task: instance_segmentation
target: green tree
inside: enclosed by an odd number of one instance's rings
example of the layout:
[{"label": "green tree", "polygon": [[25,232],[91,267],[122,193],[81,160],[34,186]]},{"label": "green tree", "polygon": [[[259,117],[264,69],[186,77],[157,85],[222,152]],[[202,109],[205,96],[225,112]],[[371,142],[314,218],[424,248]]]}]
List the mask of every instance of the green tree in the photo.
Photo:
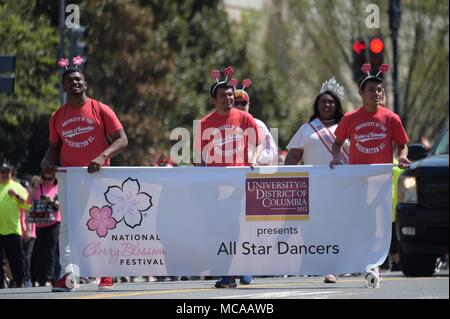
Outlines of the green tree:
[{"label": "green tree", "polygon": [[[105,101],[115,108],[123,122],[130,141],[127,151],[118,156],[117,162],[126,165],[150,165],[162,154],[167,155],[173,142],[169,140],[170,131],[177,127],[192,128],[192,122],[211,110],[208,93],[211,80],[209,76],[211,69],[231,65],[238,70],[246,63],[246,46],[235,42],[232,32],[225,13],[220,7],[218,1],[195,0],[183,1],[140,1],[124,0],[122,1],[92,1],[81,6],[82,21],[89,29],[89,62],[87,73],[90,84],[89,94]],[[223,15],[223,19],[216,18]]]},{"label": "green tree", "polygon": [[11,96],[0,96],[0,140],[2,144],[0,151],[0,160],[7,160],[19,167],[19,172],[38,173],[40,162],[47,144],[48,136],[48,115],[58,107],[58,80],[55,66],[58,41],[55,31],[49,24],[48,18],[44,16],[34,16],[33,10],[28,1],[18,0],[13,2],[9,1],[0,1],[0,54],[16,55],[15,86],[15,94]]},{"label": "green tree", "polygon": [[[290,0],[289,8],[290,39],[294,39],[290,48],[296,52],[298,63],[289,65],[295,70],[291,81],[301,82],[303,87],[310,92],[303,95],[310,100],[318,91],[322,82],[333,75],[346,87],[347,98],[346,109],[350,110],[360,105],[361,101],[352,78],[351,40],[359,36],[371,36],[380,32],[385,38],[386,50],[385,59],[387,63],[392,63],[388,8],[388,1],[358,1],[338,0],[328,1]],[[401,104],[400,113],[412,141],[417,141],[423,136],[434,138],[448,119],[448,88],[449,84],[448,69],[448,39],[449,33],[448,2],[437,0],[428,1],[408,0],[402,2],[402,22],[400,31],[399,42]],[[365,22],[368,14],[364,11],[368,4],[376,4],[380,7],[381,23],[380,29],[366,29]],[[392,83],[391,74],[387,73],[386,81],[389,107],[393,107]]]}]

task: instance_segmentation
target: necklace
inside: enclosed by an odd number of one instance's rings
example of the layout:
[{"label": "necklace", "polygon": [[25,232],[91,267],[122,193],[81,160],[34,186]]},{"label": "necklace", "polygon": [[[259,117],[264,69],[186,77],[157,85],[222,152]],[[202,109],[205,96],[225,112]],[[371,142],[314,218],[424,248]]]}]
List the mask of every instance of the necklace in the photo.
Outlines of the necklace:
[{"label": "necklace", "polygon": [[335,121],[335,119],[330,119],[332,120],[320,120],[324,123],[334,123]]}]

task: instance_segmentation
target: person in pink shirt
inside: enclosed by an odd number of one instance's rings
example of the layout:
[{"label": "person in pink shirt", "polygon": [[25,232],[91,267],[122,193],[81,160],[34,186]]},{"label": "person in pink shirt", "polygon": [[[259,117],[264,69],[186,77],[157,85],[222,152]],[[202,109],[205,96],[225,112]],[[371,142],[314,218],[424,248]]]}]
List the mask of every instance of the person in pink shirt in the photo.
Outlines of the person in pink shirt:
[{"label": "person in pink shirt", "polygon": [[[86,95],[87,82],[81,70],[77,68],[68,68],[62,75],[63,88],[67,95],[67,102],[51,115],[49,123],[49,147],[41,163],[45,175],[56,170],[56,164],[58,160],[63,167],[74,167],[87,166],[87,173],[96,173],[104,166],[110,166],[110,159],[125,149],[128,144],[128,140],[122,125],[116,115],[110,107]],[[64,276],[53,285],[52,291],[56,292],[61,291],[73,291],[73,285],[69,279],[73,271],[68,270],[70,249],[67,245],[68,239],[66,219],[62,216],[60,231],[60,254],[61,266],[66,272]],[[109,289],[113,287],[113,277],[102,277],[98,289]]]},{"label": "person in pink shirt", "polygon": [[54,174],[41,174],[41,183],[35,188],[31,194],[31,199],[35,201],[38,200],[45,200],[50,208],[52,213],[47,217],[40,220],[36,224],[36,238],[32,262],[33,262],[33,269],[36,274],[38,282],[40,286],[45,286],[49,283],[53,283],[56,278],[54,278],[54,270],[56,265],[59,261],[57,253],[61,215],[59,210],[58,191],[57,181]]}]

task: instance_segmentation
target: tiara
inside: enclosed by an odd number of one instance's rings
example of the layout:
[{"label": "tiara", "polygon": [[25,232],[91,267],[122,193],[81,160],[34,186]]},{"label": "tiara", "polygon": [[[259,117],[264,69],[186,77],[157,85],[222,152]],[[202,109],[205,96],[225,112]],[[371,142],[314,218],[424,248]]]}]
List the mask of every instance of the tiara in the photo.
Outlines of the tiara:
[{"label": "tiara", "polygon": [[[75,67],[76,68],[84,63],[84,59],[80,56],[76,56],[72,58],[72,63]],[[58,62],[58,64],[61,68],[65,68],[67,71],[69,64],[69,60],[65,58],[61,58]]]},{"label": "tiara", "polygon": [[345,94],[344,88],[341,86],[339,84],[336,80],[334,76],[332,78],[324,82],[320,90],[320,94],[321,94],[328,91],[333,93],[335,95],[342,101],[343,98]]},{"label": "tiara", "polygon": [[375,78],[379,78],[379,75],[385,73],[389,71],[389,65],[387,64],[381,64],[381,66],[380,66],[377,74],[375,75],[371,74],[372,66],[370,63],[366,63],[362,65],[361,70],[362,72],[367,74],[367,76],[362,80],[360,84],[360,89],[362,86],[367,80]]}]

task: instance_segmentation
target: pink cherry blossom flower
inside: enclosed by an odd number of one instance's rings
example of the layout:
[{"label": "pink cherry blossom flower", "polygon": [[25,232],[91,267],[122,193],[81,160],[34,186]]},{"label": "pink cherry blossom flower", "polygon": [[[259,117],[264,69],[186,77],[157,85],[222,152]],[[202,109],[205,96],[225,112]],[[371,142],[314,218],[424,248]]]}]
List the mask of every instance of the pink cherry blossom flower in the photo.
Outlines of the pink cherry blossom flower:
[{"label": "pink cherry blossom flower", "polygon": [[227,66],[229,67],[225,68],[224,73],[225,74],[227,78],[232,76],[235,73],[232,67],[231,66]]},{"label": "pink cherry blossom flower", "polygon": [[385,73],[388,72],[389,68],[389,65],[387,64],[382,64],[379,69],[379,70],[381,73]]},{"label": "pink cherry blossom flower", "polygon": [[367,63],[366,63],[361,67],[361,71],[364,73],[366,73],[370,72],[372,68],[371,64]]},{"label": "pink cherry blossom flower", "polygon": [[248,88],[252,85],[252,81],[250,79],[246,79],[244,80],[243,81],[243,88]]},{"label": "pink cherry blossom flower", "polygon": [[69,62],[69,60],[64,58],[61,58],[58,62],[58,64],[61,68],[66,67],[68,66]]},{"label": "pink cherry blossom flower", "polygon": [[75,56],[74,58],[73,56],[72,62],[73,64],[79,66],[77,65],[81,65],[84,61],[84,59],[80,56]]},{"label": "pink cherry blossom flower", "polygon": [[213,80],[218,82],[220,77],[220,71],[217,69],[215,69],[211,71],[211,77]]},{"label": "pink cherry blossom flower", "polygon": [[88,229],[92,231],[96,231],[97,235],[100,237],[106,237],[109,230],[116,228],[117,221],[112,217],[112,210],[110,206],[103,206],[101,209],[95,206],[94,206],[88,211],[91,217],[87,223]]}]

